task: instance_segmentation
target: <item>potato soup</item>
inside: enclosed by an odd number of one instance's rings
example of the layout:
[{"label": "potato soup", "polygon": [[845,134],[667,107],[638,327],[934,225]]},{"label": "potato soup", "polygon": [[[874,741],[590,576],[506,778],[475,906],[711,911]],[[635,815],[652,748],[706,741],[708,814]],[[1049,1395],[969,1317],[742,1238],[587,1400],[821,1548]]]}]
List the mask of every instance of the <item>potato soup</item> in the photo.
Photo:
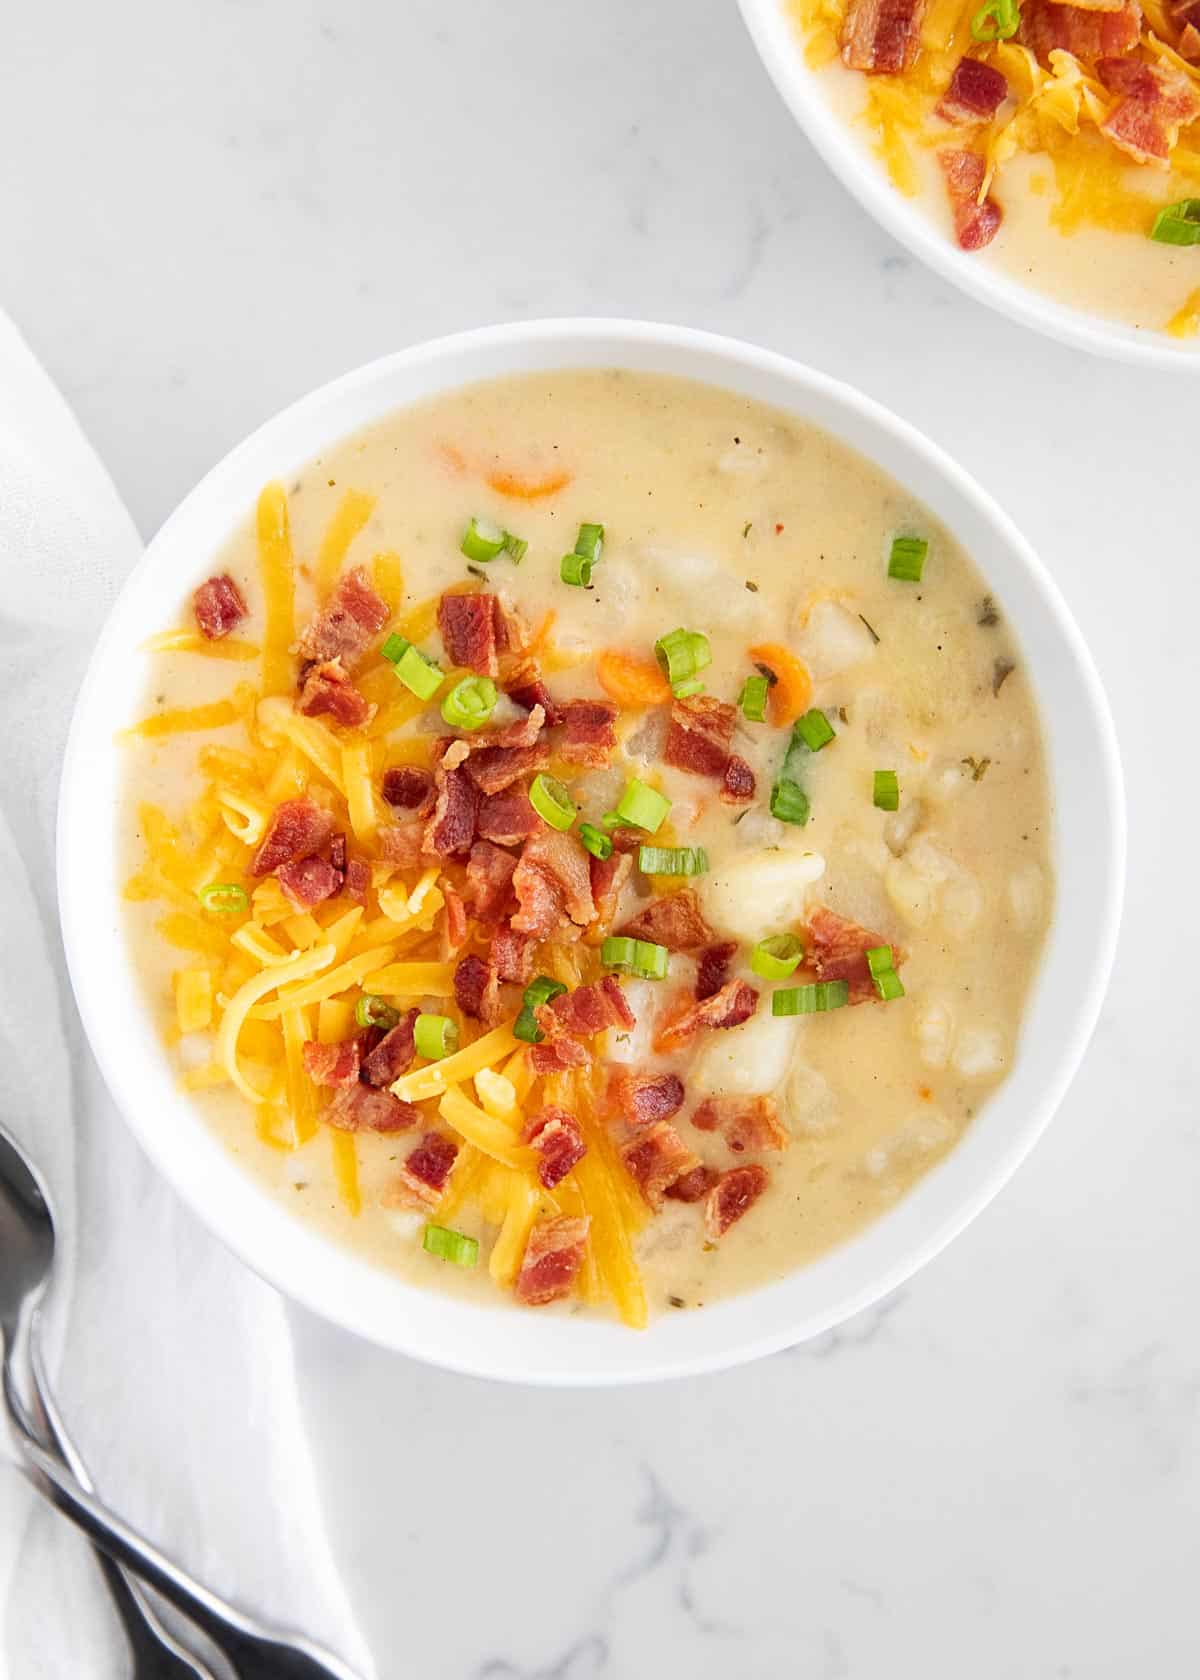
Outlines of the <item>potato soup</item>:
[{"label": "potato soup", "polygon": [[180,1081],[245,1168],[301,1218],[418,1285],[550,1311],[615,1315],[630,1327],[786,1276],[882,1214],[952,1147],[1010,1068],[1052,906],[1051,805],[1035,699],[1000,600],[948,532],[899,485],[821,430],[716,387],[619,370],[514,377],[439,396],[332,447],[289,482],[268,485],[223,553],[197,561],[193,595],[147,649],[146,717],[120,743],[129,763],[122,826],[130,949]]}]

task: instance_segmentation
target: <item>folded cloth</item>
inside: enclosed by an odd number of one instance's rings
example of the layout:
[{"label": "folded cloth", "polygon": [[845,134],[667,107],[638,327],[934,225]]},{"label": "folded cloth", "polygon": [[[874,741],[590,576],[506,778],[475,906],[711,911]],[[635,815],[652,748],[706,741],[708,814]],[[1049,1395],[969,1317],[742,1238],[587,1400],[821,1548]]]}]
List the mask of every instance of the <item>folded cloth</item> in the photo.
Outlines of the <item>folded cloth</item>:
[{"label": "folded cloth", "polygon": [[[79,1028],[65,974],[55,906],[53,828],[58,776],[69,713],[92,642],[116,588],[140,552],[138,533],[77,423],[10,323],[0,319],[0,740],[0,1117],[27,1146],[48,1181],[58,1217],[60,1270],[50,1316],[47,1352],[56,1398],[103,1498],[207,1584],[274,1622],[301,1629],[370,1674],[328,1544],[302,1417],[286,1316],[281,1298],[216,1243],[150,1168],[108,1098]],[[40,1506],[11,1467],[0,1463],[0,1671],[14,1680],[116,1680],[130,1672],[126,1650],[88,1549],[59,1516]]]}]

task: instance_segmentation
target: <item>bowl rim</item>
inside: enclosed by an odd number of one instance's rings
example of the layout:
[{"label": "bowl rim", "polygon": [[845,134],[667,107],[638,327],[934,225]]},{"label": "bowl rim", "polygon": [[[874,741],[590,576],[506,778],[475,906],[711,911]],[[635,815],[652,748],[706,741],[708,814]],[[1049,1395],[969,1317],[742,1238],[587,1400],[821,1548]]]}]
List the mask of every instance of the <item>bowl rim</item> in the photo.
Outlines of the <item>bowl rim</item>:
[{"label": "bowl rim", "polygon": [[[769,350],[686,327],[585,317],[500,324],[431,340],[369,362],[282,409],[215,465],[168,518],[128,577],[99,637],[77,698],[63,761],[57,828],[58,897],[69,975],[89,1042],[119,1110],[160,1172],[217,1236],[265,1280],[315,1313],[378,1344],[464,1374],[549,1386],[610,1386],[718,1371],[819,1335],[896,1289],[932,1258],[992,1200],[1043,1132],[1079,1065],[1098,1016],[1116,948],[1125,875],[1125,804],[1115,729],[1090,653],[1050,575],[1003,510],[940,448],[874,400],[829,376]],[[105,703],[105,689],[130,682],[131,629],[144,596],[170,578],[175,603],[292,449],[305,449],[302,458],[428,393],[410,387],[432,377],[431,394],[514,372],[622,365],[671,372],[753,396],[761,384],[777,406],[829,410],[819,421],[869,460],[892,451],[989,536],[1012,569],[1000,597],[1027,590],[1054,648],[1054,670],[1069,669],[1071,727],[1084,732],[1090,758],[1089,863],[1097,900],[1088,906],[1082,979],[1041,1035],[1048,1069],[1019,1107],[1013,1088],[1032,1055],[1024,1041],[1008,1079],[955,1146],[894,1208],[827,1255],[777,1281],[704,1310],[660,1317],[642,1335],[595,1319],[551,1317],[469,1304],[408,1283],[370,1264],[292,1214],[242,1169],[171,1075],[123,948],[112,821],[110,899],[96,893],[97,799],[113,819],[120,772],[112,732],[129,714]],[[1020,1110],[1003,1138],[987,1120],[1002,1105]],[[1066,977],[1080,967],[1075,947],[1056,956]],[[867,445],[838,431],[842,422],[872,435]],[[359,416],[349,425],[330,419],[349,405]],[[210,526],[222,534],[197,546],[194,533]],[[115,942],[124,960],[114,968],[108,956]],[[171,571],[173,549],[181,549],[185,562]],[[1045,992],[1046,951],[1037,985]],[[164,1129],[164,1111],[179,1125]]]},{"label": "bowl rim", "polygon": [[1164,331],[1136,327],[1060,302],[958,249],[897,191],[815,86],[819,74],[804,63],[801,44],[785,14],[784,0],[737,0],[743,19],[765,69],[792,115],[820,157],[861,206],[901,244],[943,278],[1007,318],[1069,346],[1130,363],[1200,372],[1200,352],[1177,346]]}]

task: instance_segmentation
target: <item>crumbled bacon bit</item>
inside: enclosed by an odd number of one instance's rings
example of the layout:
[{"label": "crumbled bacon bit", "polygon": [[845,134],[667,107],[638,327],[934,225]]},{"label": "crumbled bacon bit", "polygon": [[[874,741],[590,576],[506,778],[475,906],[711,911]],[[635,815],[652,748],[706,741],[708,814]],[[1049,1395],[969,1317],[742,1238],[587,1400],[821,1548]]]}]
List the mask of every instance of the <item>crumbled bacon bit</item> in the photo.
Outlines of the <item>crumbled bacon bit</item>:
[{"label": "crumbled bacon bit", "polygon": [[496,612],[496,597],[487,593],[459,594],[445,593],[440,600],[438,610],[438,624],[447,658],[451,664],[494,679],[498,674]]},{"label": "crumbled bacon bit", "polygon": [[1181,126],[1200,117],[1200,101],[1189,78],[1163,64],[1153,64],[1117,56],[1101,58],[1095,68],[1105,86],[1122,97],[1100,126],[1102,132],[1118,147],[1141,162],[1167,165]]},{"label": "crumbled bacon bit", "polygon": [[496,630],[496,643],[498,652],[514,656],[522,655],[528,646],[530,638],[529,628],[523,616],[506,593],[500,590],[495,598],[494,614]]},{"label": "crumbled bacon bit", "polygon": [[504,1012],[499,995],[499,979],[493,968],[478,955],[472,954],[461,960],[454,973],[454,992],[456,1002],[462,1013],[489,1026],[497,1023]]},{"label": "crumbled bacon bit", "polygon": [[724,770],[719,796],[722,803],[730,805],[742,805],[753,799],[756,789],[756,778],[754,772],[746,760],[739,755],[734,754],[729,757]]},{"label": "crumbled bacon bit", "polygon": [[942,150],[938,155],[944,174],[950,199],[957,242],[963,250],[972,251],[980,249],[991,242],[999,228],[1003,215],[1001,208],[989,195],[982,204],[977,200],[986,174],[986,162],[980,154],[966,150]]},{"label": "crumbled bacon bit", "polygon": [[306,858],[290,860],[278,866],[277,876],[280,886],[291,904],[299,911],[307,911],[336,894],[342,886],[342,877],[326,859],[314,855]]},{"label": "crumbled bacon bit", "polygon": [[[415,870],[421,862],[425,830],[425,824],[418,819],[400,824],[381,824],[377,830],[377,841],[384,860],[404,871]],[[370,883],[370,871],[368,866],[363,888]]]},{"label": "crumbled bacon bit", "polygon": [[790,1135],[779,1120],[777,1104],[772,1097],[762,1095],[751,1097],[719,1096],[706,1098],[691,1115],[691,1121],[699,1130],[709,1132],[720,1131],[731,1151],[737,1154],[786,1149],[790,1142]]},{"label": "crumbled bacon bit", "polygon": [[537,661],[528,657],[509,674],[504,690],[515,703],[528,711],[541,705],[547,726],[555,726],[561,721],[559,708],[543,682]]},{"label": "crumbled bacon bit", "polygon": [[615,721],[618,709],[613,702],[585,699],[576,699],[564,703],[560,708],[560,717],[566,731],[559,748],[559,755],[568,762],[593,767],[605,766],[616,744]]},{"label": "crumbled bacon bit", "polygon": [[742,1024],[754,1014],[758,999],[758,992],[745,981],[731,980],[711,997],[688,1007],[681,1015],[667,1025],[656,1041],[655,1048],[662,1051],[671,1051],[681,1048],[699,1031],[731,1028]]},{"label": "crumbled bacon bit", "polygon": [[554,1189],[588,1152],[576,1115],[559,1106],[548,1105],[526,1123],[521,1140],[532,1146],[541,1157],[538,1169],[539,1180],[546,1189]]},{"label": "crumbled bacon bit", "polygon": [[340,1129],[350,1131],[368,1130],[383,1133],[389,1133],[409,1129],[421,1119],[420,1111],[415,1105],[397,1099],[390,1091],[360,1082],[351,1088],[339,1091],[333,1101],[322,1113],[322,1120]]},{"label": "crumbled bacon bit", "polygon": [[533,978],[534,942],[526,936],[513,930],[507,923],[498,928],[493,938],[489,953],[491,965],[500,980],[525,985]]},{"label": "crumbled bacon bit", "polygon": [[1117,10],[1093,10],[1049,0],[1025,0],[1020,9],[1020,24],[1017,39],[1033,51],[1041,63],[1048,64],[1050,52],[1061,49],[1088,61],[1132,52],[1140,40],[1142,16],[1137,0],[1126,0],[1126,4]]},{"label": "crumbled bacon bit", "polygon": [[251,862],[249,873],[253,876],[262,876],[277,870],[281,864],[313,854],[325,843],[333,831],[334,823],[331,814],[307,797],[282,802],[274,811],[266,832]]},{"label": "crumbled bacon bit", "polygon": [[614,851],[608,859],[602,860],[593,856],[590,860],[590,878],[592,894],[596,909],[595,934],[606,934],[617,916],[621,893],[633,870],[633,857]]},{"label": "crumbled bacon bit", "polygon": [[841,39],[843,60],[849,68],[867,72],[898,73],[910,69],[917,59],[926,0],[852,0],[843,23]]},{"label": "crumbled bacon bit", "polygon": [[515,1286],[516,1297],[522,1304],[531,1306],[544,1305],[570,1294],[582,1264],[590,1225],[589,1217],[557,1216],[539,1219],[532,1228]]},{"label": "crumbled bacon bit", "polygon": [[[366,858],[354,857],[348,860],[345,871],[343,887],[344,894],[353,901],[360,903],[364,902],[367,890],[371,881],[371,870]],[[419,848],[419,832],[416,840]]]},{"label": "crumbled bacon bit", "polygon": [[670,1118],[682,1108],[685,1098],[685,1090],[681,1079],[674,1073],[653,1075],[624,1073],[614,1076],[609,1087],[611,1100],[627,1123],[635,1127],[641,1127]]},{"label": "crumbled bacon bit", "polygon": [[715,935],[702,916],[696,895],[690,888],[654,899],[619,930],[622,935],[663,945],[670,951],[685,951],[713,943]]},{"label": "crumbled bacon bit", "polygon": [[506,791],[486,795],[481,802],[477,819],[477,831],[481,838],[501,845],[518,846],[542,825],[524,788],[511,788]]},{"label": "crumbled bacon bit", "polygon": [[295,649],[306,662],[320,664],[340,659],[345,670],[352,671],[390,615],[387,605],[373,590],[361,568],[355,568],[340,578],[327,604],[312,618]]},{"label": "crumbled bacon bit", "polygon": [[[878,996],[867,962],[866,951],[888,944],[883,937],[824,907],[819,907],[810,914],[804,941],[806,953],[805,964],[821,981],[842,980],[848,982],[848,1003],[857,1004],[875,1000]],[[893,945],[893,966],[898,968],[904,957],[903,950]]]},{"label": "crumbled bacon bit", "polygon": [[338,873],[344,875],[347,865],[347,844],[345,832],[340,832],[333,835],[329,843],[327,854],[329,862]]},{"label": "crumbled bacon bit", "polygon": [[720,1175],[715,1168],[707,1165],[701,1165],[683,1175],[667,1188],[665,1193],[667,1197],[686,1203],[695,1203],[705,1198],[717,1182]]},{"label": "crumbled bacon bit", "polygon": [[361,728],[369,722],[377,710],[358,690],[338,659],[311,666],[305,674],[297,704],[298,711],[307,716],[329,715],[339,724],[348,728]]},{"label": "crumbled bacon bit", "polygon": [[710,1242],[717,1242],[735,1221],[741,1218],[754,1205],[766,1188],[770,1178],[766,1169],[759,1165],[753,1164],[730,1169],[722,1174],[708,1196],[705,1211],[705,1237]]},{"label": "crumbled bacon bit", "polygon": [[618,826],[607,830],[615,851],[624,854],[631,854],[639,850],[640,846],[646,843],[646,831],[630,826]]},{"label": "crumbled bacon bit", "polygon": [[314,1084],[325,1087],[348,1089],[356,1085],[359,1079],[360,1051],[358,1038],[351,1038],[336,1043],[324,1044],[313,1041],[305,1042],[302,1047],[302,1059],[306,1074]]},{"label": "crumbled bacon bit", "polygon": [[513,927],[534,937],[545,938],[554,930],[563,911],[576,926],[585,926],[594,920],[596,912],[591,892],[589,856],[575,834],[545,829],[532,835],[525,843],[512,882],[522,908],[513,919]]},{"label": "crumbled bacon bit", "polygon": [[697,1000],[702,1001],[716,994],[726,984],[729,969],[737,952],[738,947],[735,941],[717,943],[701,951],[698,960],[695,994]]},{"label": "crumbled bacon bit", "polygon": [[967,125],[990,121],[1007,96],[1008,90],[1007,80],[999,70],[977,58],[964,56],[956,66],[947,89],[936,109],[938,115],[948,122]]},{"label": "crumbled bacon bit", "polygon": [[663,758],[667,764],[699,775],[722,777],[725,772],[737,714],[735,708],[710,696],[700,695],[672,700],[671,719]]},{"label": "crumbled bacon bit", "polygon": [[582,1037],[590,1037],[613,1026],[629,1032],[636,1024],[636,1019],[626,999],[619,981],[613,975],[606,975],[597,983],[578,987],[557,996],[536,1010],[538,1025],[548,1036],[556,1037],[563,1032]]},{"label": "crumbled bacon bit", "polygon": [[467,940],[469,929],[466,907],[460,895],[450,887],[444,886],[443,891],[446,914],[445,931],[446,944],[449,954],[455,954]]},{"label": "crumbled bacon bit", "polygon": [[425,1133],[409,1154],[388,1199],[424,1208],[435,1208],[443,1193],[458,1154],[458,1145],[441,1134],[432,1131]]},{"label": "crumbled bacon bit", "polygon": [[664,1120],[656,1122],[638,1133],[621,1151],[622,1160],[649,1205],[656,1210],[660,1208],[667,1188],[678,1179],[693,1171],[701,1164],[699,1158],[688,1146],[669,1122]]},{"label": "crumbled bacon bit", "polygon": [[431,771],[421,766],[402,765],[389,768],[383,775],[381,787],[382,797],[387,804],[395,809],[405,811],[411,817],[426,817],[432,809],[435,802],[434,778]]},{"label": "crumbled bacon bit", "polygon": [[209,578],[194,592],[193,603],[196,620],[201,634],[209,640],[217,640],[228,634],[247,614],[246,603],[230,574],[226,573]]},{"label": "crumbled bacon bit", "polygon": [[367,1084],[380,1088],[388,1086],[407,1072],[415,1058],[415,1024],[419,1011],[415,1007],[405,1013],[396,1025],[386,1032],[363,1058],[361,1076]]},{"label": "crumbled bacon bit", "polygon": [[463,769],[438,767],[435,777],[437,792],[434,810],[426,822],[421,849],[428,855],[443,858],[469,851],[474,834],[480,793]]},{"label": "crumbled bacon bit", "polygon": [[531,1046],[527,1054],[531,1068],[536,1075],[544,1075],[567,1071],[572,1068],[587,1065],[590,1060],[588,1052],[578,1040],[565,1035],[554,1040]]},{"label": "crumbled bacon bit", "polygon": [[511,886],[517,861],[510,853],[486,840],[477,840],[471,847],[463,893],[466,904],[477,919],[484,922],[493,922],[503,916],[512,899]]}]

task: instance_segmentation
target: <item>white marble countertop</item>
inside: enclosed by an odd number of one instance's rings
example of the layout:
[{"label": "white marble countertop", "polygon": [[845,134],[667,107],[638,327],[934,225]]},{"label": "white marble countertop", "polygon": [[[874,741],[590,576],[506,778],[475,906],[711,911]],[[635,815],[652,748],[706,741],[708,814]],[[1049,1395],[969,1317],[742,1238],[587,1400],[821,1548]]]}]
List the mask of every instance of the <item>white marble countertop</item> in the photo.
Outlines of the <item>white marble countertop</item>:
[{"label": "white marble countertop", "polygon": [[385,1356],[298,1315],[298,1342],[338,1545],[383,1674],[641,1680],[667,1673],[1000,1679],[1194,1674],[1200,1655],[1192,1598],[1200,1495],[1200,1143],[1195,890],[1198,766],[1193,727],[1200,592],[1193,513],[1198,384],[1068,353],[990,315],[923,271],[868,221],[812,155],[765,78],[732,4],[446,0],[226,0],[205,5],[65,0],[8,17],[0,121],[0,295],[68,395],[147,535],[204,470],[260,419],[309,387],[375,354],[433,334],[504,317],[601,312],[673,319],[753,338],[850,380],[912,418],[989,486],[1049,560],[1093,647],[1120,723],[1133,825],[1128,910],[1114,985],[1090,1056],[1049,1136],[994,1207],[898,1297],[823,1341],[747,1370],[652,1391],[575,1395],[499,1390]]}]

